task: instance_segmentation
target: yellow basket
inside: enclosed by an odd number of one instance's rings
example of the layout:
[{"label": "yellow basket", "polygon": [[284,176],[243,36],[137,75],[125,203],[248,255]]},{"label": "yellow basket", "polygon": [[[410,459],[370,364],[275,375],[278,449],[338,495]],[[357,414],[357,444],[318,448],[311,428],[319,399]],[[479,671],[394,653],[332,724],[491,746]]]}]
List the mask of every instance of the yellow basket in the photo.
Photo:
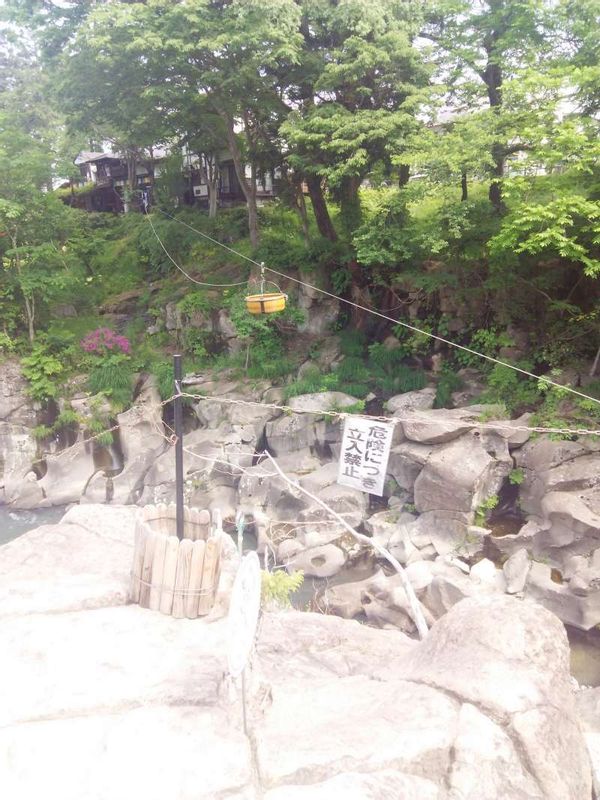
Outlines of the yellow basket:
[{"label": "yellow basket", "polygon": [[246,296],[245,301],[248,312],[252,314],[265,314],[272,313],[284,310],[286,306],[287,295],[280,292],[274,293],[265,293]]}]

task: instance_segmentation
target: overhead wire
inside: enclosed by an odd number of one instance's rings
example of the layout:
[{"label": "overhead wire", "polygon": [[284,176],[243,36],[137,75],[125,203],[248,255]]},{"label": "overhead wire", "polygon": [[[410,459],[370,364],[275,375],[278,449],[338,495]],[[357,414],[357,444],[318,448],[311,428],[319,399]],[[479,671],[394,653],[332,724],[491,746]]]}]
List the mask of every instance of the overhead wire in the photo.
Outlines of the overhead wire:
[{"label": "overhead wire", "polygon": [[246,280],[241,282],[217,284],[198,280],[187,273],[175,260],[168,251],[156,230],[152,222],[149,214],[144,214],[160,246],[168,258],[174,265],[187,279],[196,284],[202,286],[216,288],[227,288],[239,286],[248,284]]},{"label": "overhead wire", "polygon": [[390,317],[386,314],[335,294],[319,287],[267,266],[234,249],[161,209],[157,208],[158,212],[178,223],[188,228],[199,235],[239,257],[278,276],[360,310],[442,343],[516,372],[535,380],[539,384],[554,387],[600,405],[600,399],[591,396],[577,390],[572,387],[556,382],[545,376],[539,376],[532,372],[494,357],[465,346],[401,320]]}]

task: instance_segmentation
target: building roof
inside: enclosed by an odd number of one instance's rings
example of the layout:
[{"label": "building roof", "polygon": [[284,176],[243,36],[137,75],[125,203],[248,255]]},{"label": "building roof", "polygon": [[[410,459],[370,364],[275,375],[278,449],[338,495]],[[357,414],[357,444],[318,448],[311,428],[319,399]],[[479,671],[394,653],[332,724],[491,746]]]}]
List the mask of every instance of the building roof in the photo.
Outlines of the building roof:
[{"label": "building roof", "polygon": [[86,151],[81,151],[74,160],[74,163],[77,167],[81,164],[95,161],[105,159],[112,159],[119,158],[111,153],[96,152]]}]

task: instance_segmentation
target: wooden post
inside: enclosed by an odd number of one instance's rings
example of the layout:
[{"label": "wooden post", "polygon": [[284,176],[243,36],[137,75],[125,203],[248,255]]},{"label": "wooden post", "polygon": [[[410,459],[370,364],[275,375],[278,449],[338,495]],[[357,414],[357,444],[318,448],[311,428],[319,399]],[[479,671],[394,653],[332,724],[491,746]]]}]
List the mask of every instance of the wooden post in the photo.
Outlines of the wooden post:
[{"label": "wooden post", "polygon": [[178,559],[179,541],[175,536],[169,536],[167,541],[163,573],[163,587],[161,593],[160,605],[159,609],[161,613],[171,615],[172,611],[174,592]]},{"label": "wooden post", "polygon": [[190,581],[191,566],[194,543],[189,539],[183,539],[179,544],[176,578],[175,579],[175,589],[173,601],[172,613],[173,617],[181,619],[186,618],[186,593],[188,589]]},{"label": "wooden post", "polygon": [[183,414],[181,392],[182,370],[182,364],[181,355],[174,355],[173,359],[174,363],[174,386],[175,390],[174,409],[174,426],[176,439],[175,450],[176,505],[176,533],[179,540],[183,539],[184,531],[183,488]]}]

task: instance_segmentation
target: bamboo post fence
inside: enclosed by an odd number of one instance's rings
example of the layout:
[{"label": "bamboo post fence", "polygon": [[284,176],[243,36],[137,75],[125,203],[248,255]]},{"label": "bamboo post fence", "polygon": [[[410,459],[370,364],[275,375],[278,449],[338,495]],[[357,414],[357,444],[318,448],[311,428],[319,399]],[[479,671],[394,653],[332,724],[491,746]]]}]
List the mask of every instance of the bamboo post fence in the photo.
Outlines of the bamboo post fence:
[{"label": "bamboo post fence", "polygon": [[135,525],[135,542],[129,594],[130,601],[146,608],[179,618],[193,619],[208,614],[213,606],[219,582],[221,563],[222,531],[219,513],[215,512],[212,518],[209,511],[184,507],[183,512],[183,537],[180,541],[177,535],[177,513],[175,504],[159,504],[144,507],[139,511]]}]

